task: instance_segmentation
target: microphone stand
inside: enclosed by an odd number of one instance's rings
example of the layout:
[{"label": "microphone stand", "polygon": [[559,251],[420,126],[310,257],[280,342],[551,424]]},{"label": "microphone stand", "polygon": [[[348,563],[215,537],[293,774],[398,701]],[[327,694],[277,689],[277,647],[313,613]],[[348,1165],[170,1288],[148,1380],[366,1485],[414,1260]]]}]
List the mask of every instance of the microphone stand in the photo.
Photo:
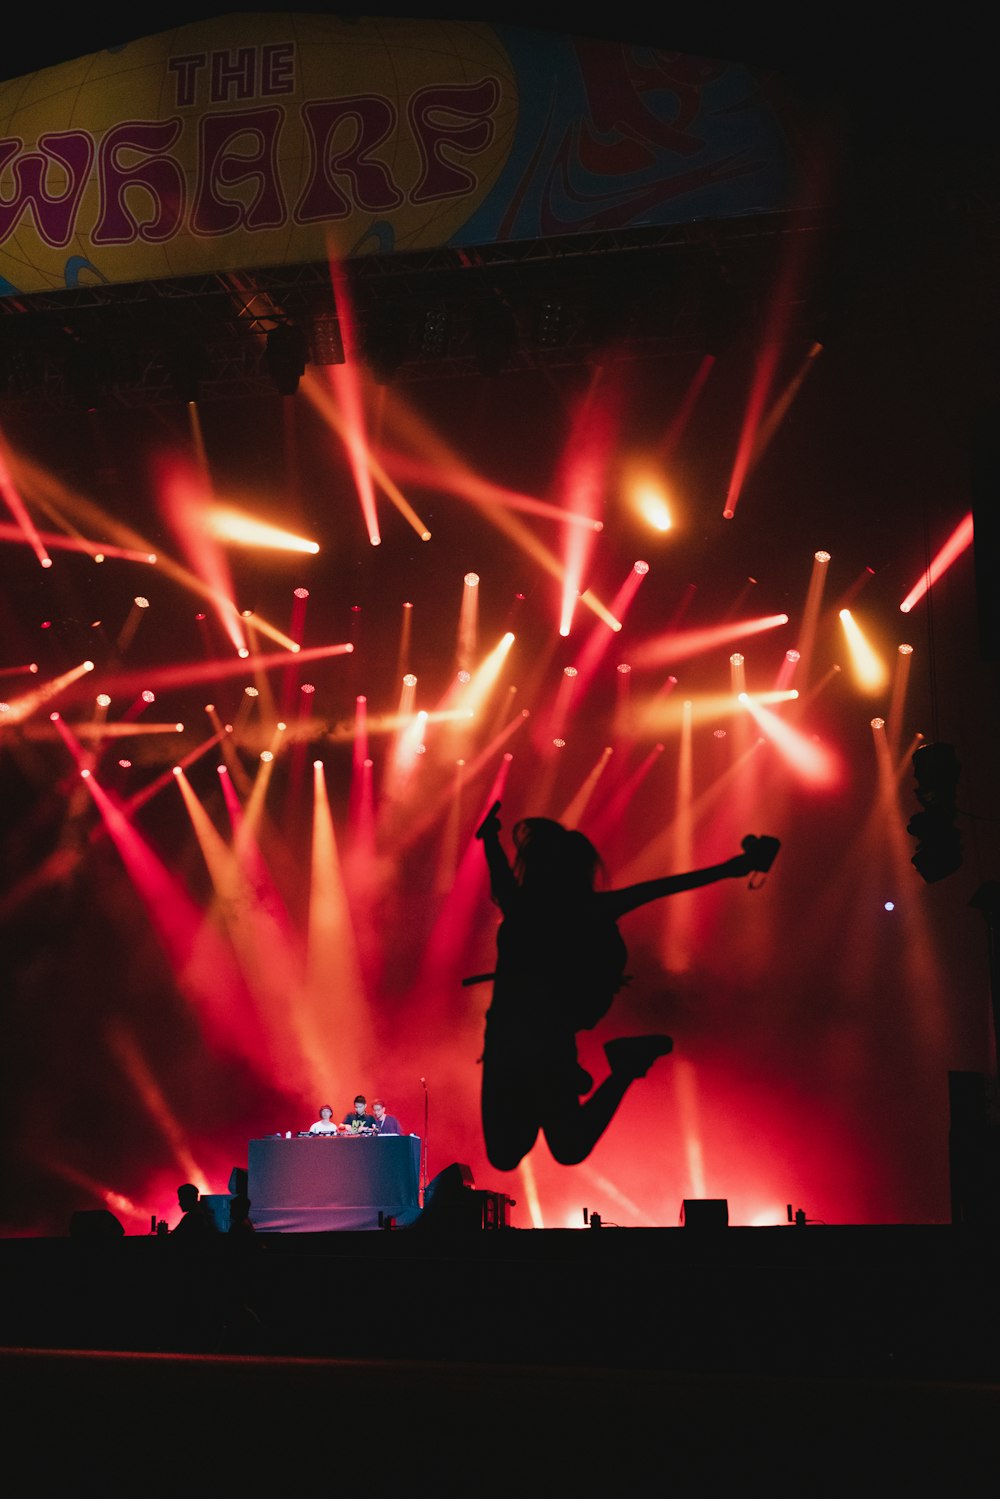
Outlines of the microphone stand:
[{"label": "microphone stand", "polygon": [[429,1107],[428,1092],[425,1078],[421,1077],[420,1081],[423,1087],[425,1096],[424,1107],[424,1121],[421,1154],[420,1197],[420,1203],[423,1208],[427,1182],[427,1145],[428,1123],[428,1111]]}]

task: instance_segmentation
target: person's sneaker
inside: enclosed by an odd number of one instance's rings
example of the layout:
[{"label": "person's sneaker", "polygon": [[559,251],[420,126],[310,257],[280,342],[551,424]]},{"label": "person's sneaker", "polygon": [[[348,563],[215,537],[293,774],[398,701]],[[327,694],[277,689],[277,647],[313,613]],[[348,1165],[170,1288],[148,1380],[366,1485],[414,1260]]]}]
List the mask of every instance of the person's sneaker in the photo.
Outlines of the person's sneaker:
[{"label": "person's sneaker", "polygon": [[655,1060],[670,1053],[673,1048],[672,1038],[666,1035],[650,1035],[618,1038],[605,1043],[604,1050],[612,1073],[625,1074],[632,1078],[644,1077]]}]

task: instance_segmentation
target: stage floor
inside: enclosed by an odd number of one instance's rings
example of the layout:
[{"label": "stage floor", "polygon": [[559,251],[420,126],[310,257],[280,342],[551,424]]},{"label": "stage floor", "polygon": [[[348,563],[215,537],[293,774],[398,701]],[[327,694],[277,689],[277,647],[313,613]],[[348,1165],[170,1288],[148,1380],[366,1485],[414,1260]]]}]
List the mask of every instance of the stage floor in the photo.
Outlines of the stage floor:
[{"label": "stage floor", "polygon": [[387,1231],[222,1236],[197,1249],[171,1237],[0,1239],[0,1345],[11,1347],[320,1358],[457,1360],[493,1364],[786,1376],[905,1378],[1000,1383],[1000,1226],[930,1225],[548,1230],[427,1228],[420,1225]]},{"label": "stage floor", "polygon": [[5,1414],[18,1452],[31,1454],[31,1494],[210,1498],[235,1490],[290,1495],[323,1485],[414,1486],[444,1495],[591,1495],[628,1484],[673,1495],[758,1495],[794,1489],[825,1496],[990,1492],[1000,1458],[1000,1231],[995,1226],[887,1226],[547,1230],[414,1228],[361,1232],[222,1236],[194,1249],[171,1237],[0,1239],[0,1371],[5,1377]]}]

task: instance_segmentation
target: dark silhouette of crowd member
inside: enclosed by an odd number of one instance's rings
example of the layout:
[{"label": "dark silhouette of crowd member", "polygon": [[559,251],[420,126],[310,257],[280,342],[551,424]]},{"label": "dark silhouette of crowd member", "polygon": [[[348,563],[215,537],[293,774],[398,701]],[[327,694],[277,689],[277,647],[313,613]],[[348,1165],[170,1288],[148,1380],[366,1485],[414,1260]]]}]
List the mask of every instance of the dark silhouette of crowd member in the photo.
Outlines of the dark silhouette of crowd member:
[{"label": "dark silhouette of crowd member", "polygon": [[576,1032],[594,1027],[608,1012],[626,977],[627,949],[616,922],[628,912],[657,899],[749,873],[763,865],[756,845],[778,846],[776,840],[745,839],[743,854],[715,865],[614,890],[595,888],[604,867],[596,848],[583,834],[546,817],[525,818],[514,825],[515,860],[512,867],[501,844],[498,801],[476,831],[485,851],[493,898],[502,914],[482,1061],[482,1120],[488,1160],[497,1170],[514,1170],[542,1133],[555,1160],[569,1166],[585,1160],[608,1126],[631,1084],[673,1048],[671,1037],[661,1034],[610,1039],[603,1047],[611,1072],[598,1087],[578,1062]]},{"label": "dark silhouette of crowd member", "polygon": [[402,1131],[397,1117],[387,1113],[384,1101],[380,1099],[374,1099],[372,1104],[376,1133],[380,1135],[400,1135]]},{"label": "dark silhouette of crowd member", "polygon": [[367,1113],[367,1102],[365,1096],[357,1095],[354,1101],[354,1107],[352,1111],[345,1115],[343,1123],[349,1133],[373,1133],[375,1128],[375,1119]]},{"label": "dark silhouette of crowd member", "polygon": [[229,1204],[229,1217],[228,1234],[255,1233],[255,1227],[250,1218],[250,1212],[251,1204],[248,1196],[238,1194],[231,1197]]},{"label": "dark silhouette of crowd member", "polygon": [[208,1204],[201,1200],[199,1189],[194,1184],[186,1183],[178,1187],[177,1192],[178,1203],[183,1215],[171,1234],[188,1238],[210,1236],[220,1232]]}]

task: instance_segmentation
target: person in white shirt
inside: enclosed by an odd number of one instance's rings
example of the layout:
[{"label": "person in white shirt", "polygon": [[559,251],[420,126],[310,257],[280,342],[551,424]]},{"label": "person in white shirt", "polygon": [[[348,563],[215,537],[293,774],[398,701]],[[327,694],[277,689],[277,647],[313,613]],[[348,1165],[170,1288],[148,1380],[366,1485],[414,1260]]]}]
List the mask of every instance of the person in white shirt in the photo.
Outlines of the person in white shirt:
[{"label": "person in white shirt", "polygon": [[322,1105],[319,1110],[319,1119],[310,1126],[309,1134],[338,1134],[338,1126],[333,1119],[333,1108],[329,1105]]}]

